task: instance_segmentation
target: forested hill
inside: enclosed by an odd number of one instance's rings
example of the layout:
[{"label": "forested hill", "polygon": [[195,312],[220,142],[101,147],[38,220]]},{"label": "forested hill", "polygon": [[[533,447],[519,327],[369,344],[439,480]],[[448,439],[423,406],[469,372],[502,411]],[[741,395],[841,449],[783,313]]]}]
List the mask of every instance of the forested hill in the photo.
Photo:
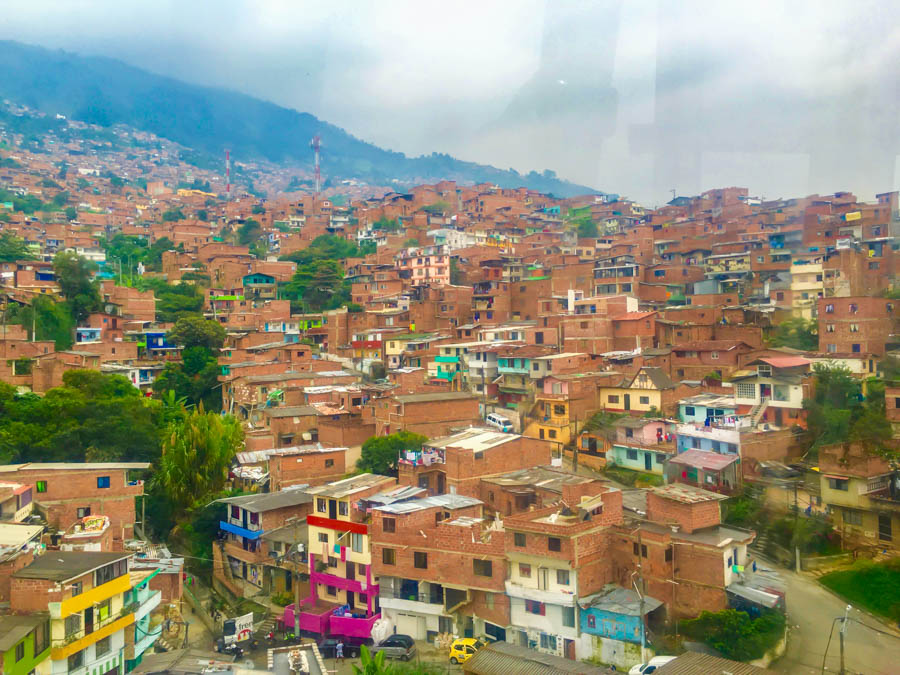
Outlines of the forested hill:
[{"label": "forested hill", "polygon": [[463,182],[491,182],[504,187],[527,187],[560,196],[591,193],[596,190],[557,179],[552,172],[520,174],[439,154],[410,158],[401,153],[384,150],[314,116],[231,91],[198,86],[151,73],[113,59],[83,56],[0,40],[0,97],[51,114],[59,113],[76,120],[107,126],[119,123],[149,132],[217,158],[227,146],[239,157],[302,165],[311,163],[310,138],[319,133],[327,150],[322,165],[328,175],[383,183],[394,178],[417,182],[447,179]]}]

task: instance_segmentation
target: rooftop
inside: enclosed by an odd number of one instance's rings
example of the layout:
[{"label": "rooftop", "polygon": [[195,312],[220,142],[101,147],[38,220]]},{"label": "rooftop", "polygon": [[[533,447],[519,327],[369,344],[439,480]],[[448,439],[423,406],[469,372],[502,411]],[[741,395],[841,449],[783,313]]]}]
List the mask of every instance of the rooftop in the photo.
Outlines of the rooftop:
[{"label": "rooftop", "polygon": [[727,498],[726,496],[704,490],[700,488],[680,483],[675,483],[659,487],[651,488],[650,491],[661,497],[674,501],[687,504],[691,504],[723,500]]},{"label": "rooftop", "polygon": [[697,449],[690,449],[670,459],[670,463],[679,464],[712,471],[719,471],[738,461],[740,457],[736,454],[732,455],[727,455],[714,452]]},{"label": "rooftop", "polygon": [[521,675],[566,675],[570,674],[599,675],[614,672],[607,669],[539,652],[535,650],[505,642],[496,642],[477,651],[465,664],[465,671],[474,675],[507,675],[512,672]]},{"label": "rooftop", "polygon": [[299,417],[304,416],[319,415],[320,413],[318,409],[312,406],[300,405],[302,406],[293,406],[265,408],[264,411],[267,416],[273,418]]},{"label": "rooftop", "polygon": [[304,489],[308,495],[323,496],[338,498],[342,498],[367,489],[389,483],[393,483],[396,479],[389,477],[370,473],[366,473],[323,485]]},{"label": "rooftop", "polygon": [[296,446],[250,451],[239,452],[236,456],[237,461],[241,464],[251,464],[266,461],[273,456],[285,456],[346,451],[347,447],[327,447],[319,443]]},{"label": "rooftop", "polygon": [[131,553],[116,552],[54,551],[49,551],[34,560],[31,564],[15,572],[13,576],[17,578],[43,579],[61,582],[86,574],[100,567],[122,559],[130,557]]},{"label": "rooftop", "polygon": [[463,392],[450,392],[430,393],[403,395],[398,395],[393,398],[398,402],[405,403],[436,402],[469,399],[476,399],[474,395],[468,392]]},{"label": "rooftop", "polygon": [[593,608],[612,613],[633,616],[638,616],[649,613],[661,606],[662,602],[645,594],[642,604],[641,598],[635,590],[609,584],[601,592],[577,599],[579,606],[583,609]]},{"label": "rooftop", "polygon": [[373,506],[374,510],[395,514],[404,514],[423,510],[435,507],[452,510],[482,504],[482,500],[457,494],[440,495],[408,500]]},{"label": "rooftop", "polygon": [[254,513],[264,512],[311,502],[312,498],[300,485],[272,493],[261,493],[220,499],[215,501],[238,506]]},{"label": "rooftop", "polygon": [[761,675],[774,674],[775,671],[707,654],[696,652],[686,652],[673,661],[662,666],[655,671],[657,675],[715,675],[719,674],[738,675]]},{"label": "rooftop", "polygon": [[432,448],[458,448],[466,450],[480,451],[492,448],[522,438],[517,434],[506,433],[483,427],[471,427],[461,432],[428,441],[425,445]]},{"label": "rooftop", "polygon": [[36,627],[48,620],[49,615],[45,612],[25,615],[10,615],[0,616],[0,652],[4,652],[10,649],[23,638],[29,634]]},{"label": "rooftop", "polygon": [[54,463],[30,463],[4,465],[0,465],[0,473],[7,472],[13,472],[24,470],[56,471],[69,470],[137,470],[148,469],[151,463],[137,462],[109,463],[100,462],[92,463],[88,462]]},{"label": "rooftop", "polygon": [[521,486],[538,487],[545,490],[561,494],[563,485],[568,484],[582,484],[592,482],[593,478],[579,475],[557,468],[542,466],[538,466],[519,470],[497,476],[481,478],[485,482],[504,487],[517,487]]}]

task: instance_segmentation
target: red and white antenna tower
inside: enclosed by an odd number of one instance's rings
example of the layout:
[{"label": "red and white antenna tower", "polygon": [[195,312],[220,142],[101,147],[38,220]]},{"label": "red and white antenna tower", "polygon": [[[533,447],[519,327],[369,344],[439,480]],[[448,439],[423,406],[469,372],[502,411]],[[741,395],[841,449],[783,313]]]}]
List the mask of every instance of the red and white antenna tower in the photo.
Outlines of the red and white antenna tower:
[{"label": "red and white antenna tower", "polygon": [[315,181],[315,196],[318,201],[321,184],[321,177],[319,155],[321,143],[320,135],[315,135],[312,139],[310,145],[314,149]]},{"label": "red and white antenna tower", "polygon": [[225,152],[225,171],[226,183],[225,196],[227,200],[231,200],[231,193],[230,170],[231,166],[230,159],[230,151],[226,149]]}]

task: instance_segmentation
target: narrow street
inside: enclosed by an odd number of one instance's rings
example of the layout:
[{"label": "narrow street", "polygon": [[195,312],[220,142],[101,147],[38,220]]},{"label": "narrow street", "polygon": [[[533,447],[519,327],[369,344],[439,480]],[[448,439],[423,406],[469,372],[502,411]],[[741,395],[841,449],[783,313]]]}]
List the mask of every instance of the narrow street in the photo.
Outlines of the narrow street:
[{"label": "narrow street", "polygon": [[[787,651],[784,657],[771,666],[775,672],[793,675],[816,675],[822,672],[822,665],[827,646],[826,672],[838,673],[840,668],[839,621],[835,626],[830,645],[828,645],[833,619],[844,616],[845,603],[820,586],[814,579],[780,568],[776,568],[787,588],[788,622],[791,630]],[[870,675],[894,675],[900,672],[900,635],[888,635],[877,631],[891,632],[888,627],[853,608],[850,612],[845,642],[845,661],[847,673]]]}]

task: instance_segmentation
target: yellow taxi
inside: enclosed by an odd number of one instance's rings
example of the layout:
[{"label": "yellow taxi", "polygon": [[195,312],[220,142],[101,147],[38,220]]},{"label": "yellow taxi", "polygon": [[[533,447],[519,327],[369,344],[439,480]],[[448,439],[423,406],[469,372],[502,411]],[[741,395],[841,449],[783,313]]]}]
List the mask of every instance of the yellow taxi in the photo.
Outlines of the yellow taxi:
[{"label": "yellow taxi", "polygon": [[487,644],[479,639],[471,638],[461,638],[454,641],[451,645],[449,655],[449,659],[451,663],[456,664],[464,663],[476,653],[475,652]]}]

